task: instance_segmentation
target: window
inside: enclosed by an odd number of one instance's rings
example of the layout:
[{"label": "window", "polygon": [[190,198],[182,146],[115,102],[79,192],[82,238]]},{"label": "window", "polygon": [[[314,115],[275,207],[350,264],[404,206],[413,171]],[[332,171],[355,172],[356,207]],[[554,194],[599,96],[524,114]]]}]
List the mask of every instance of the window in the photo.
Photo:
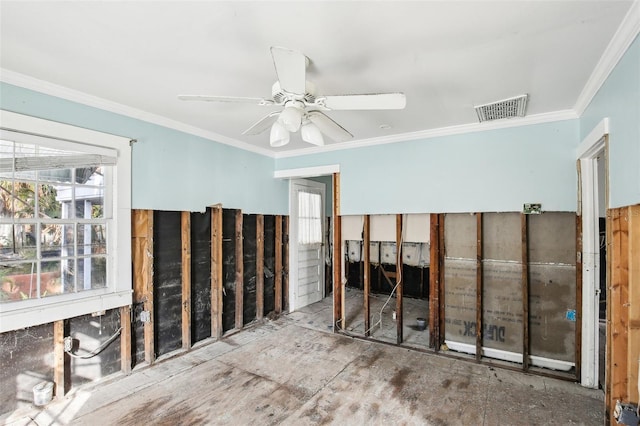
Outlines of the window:
[{"label": "window", "polygon": [[320,194],[311,192],[298,191],[298,218],[299,222],[298,231],[298,244],[307,244],[322,243],[322,198]]},{"label": "window", "polygon": [[0,134],[0,319],[0,332],[30,326],[126,305],[131,303],[130,250],[130,150],[128,139],[2,111],[2,127]]}]

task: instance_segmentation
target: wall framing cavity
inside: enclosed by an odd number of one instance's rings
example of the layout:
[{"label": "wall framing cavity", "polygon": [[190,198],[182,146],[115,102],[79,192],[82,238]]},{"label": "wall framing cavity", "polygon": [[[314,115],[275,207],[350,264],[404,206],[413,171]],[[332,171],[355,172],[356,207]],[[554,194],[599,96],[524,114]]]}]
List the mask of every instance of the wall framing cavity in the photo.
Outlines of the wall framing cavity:
[{"label": "wall framing cavity", "polygon": [[[0,386],[4,389],[17,389],[16,395],[6,391],[0,399],[0,413],[15,410],[22,401],[31,401],[33,386],[44,379],[55,382],[55,395],[60,398],[75,387],[117,372],[129,374],[134,366],[151,365],[157,361],[190,350],[195,346],[218,340],[261,321],[274,318],[287,306],[281,287],[287,283],[287,268],[283,260],[287,258],[288,216],[249,215],[237,210],[213,206],[202,212],[132,210],[132,239],[133,305],[0,334],[0,347]],[[68,335],[72,338],[81,355],[97,348],[110,338],[115,337],[97,359],[75,359],[65,352],[65,339]]]}]

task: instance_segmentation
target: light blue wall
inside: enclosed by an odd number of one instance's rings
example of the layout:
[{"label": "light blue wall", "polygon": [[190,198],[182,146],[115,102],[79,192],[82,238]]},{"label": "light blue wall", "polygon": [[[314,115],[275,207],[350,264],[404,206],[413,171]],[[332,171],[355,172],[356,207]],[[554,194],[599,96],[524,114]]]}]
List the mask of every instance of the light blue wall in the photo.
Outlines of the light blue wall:
[{"label": "light blue wall", "polygon": [[597,124],[605,117],[610,117],[609,156],[609,163],[610,207],[616,208],[640,203],[640,38],[637,37],[605,82],[580,118],[580,128],[581,140],[586,137]]},{"label": "light blue wall", "polygon": [[276,159],[276,169],[281,170],[335,164],[340,164],[341,214],[425,213],[491,211],[522,211],[523,203],[540,202],[545,211],[575,211],[577,203],[577,184],[575,150],[579,140],[579,124],[578,119],[513,128],[488,131],[330,152],[304,156]]},{"label": "light blue wall", "polygon": [[132,152],[132,207],[139,209],[190,211],[202,211],[209,205],[222,203],[224,207],[241,209],[247,213],[288,214],[288,182],[273,179],[274,159],[150,123],[7,84],[0,82],[0,108],[11,111],[109,133],[137,139]]}]

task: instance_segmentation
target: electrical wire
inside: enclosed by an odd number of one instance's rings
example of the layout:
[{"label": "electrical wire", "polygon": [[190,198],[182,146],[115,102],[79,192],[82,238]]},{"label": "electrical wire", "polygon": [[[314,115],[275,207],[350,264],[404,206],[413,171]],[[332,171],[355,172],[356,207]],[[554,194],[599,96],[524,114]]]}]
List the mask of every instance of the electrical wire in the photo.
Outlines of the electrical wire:
[{"label": "electrical wire", "polygon": [[78,355],[71,352],[71,350],[64,350],[68,355],[74,358],[81,359],[88,359],[92,358],[96,356],[106,349],[120,334],[122,330],[121,326],[112,336],[93,351],[86,355]]},{"label": "electrical wire", "polygon": [[[381,330],[383,326],[382,322],[383,312],[385,308],[388,304],[393,296],[396,290],[402,281],[402,266],[396,272],[396,283],[387,299],[383,305],[379,312],[379,318],[377,322],[370,326],[368,330],[365,330],[365,335],[367,334],[379,324]],[[399,245],[399,247],[396,247],[396,265],[400,264],[402,248],[402,246],[405,236],[405,230],[406,216],[408,215],[403,215]]]}]

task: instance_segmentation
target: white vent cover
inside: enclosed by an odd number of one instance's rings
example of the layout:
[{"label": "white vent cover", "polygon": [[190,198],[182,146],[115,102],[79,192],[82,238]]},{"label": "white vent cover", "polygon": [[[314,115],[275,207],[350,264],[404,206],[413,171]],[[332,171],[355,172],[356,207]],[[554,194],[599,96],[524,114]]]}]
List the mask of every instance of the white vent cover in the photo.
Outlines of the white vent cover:
[{"label": "white vent cover", "polygon": [[479,121],[481,122],[506,118],[517,117],[523,117],[525,114],[528,95],[524,94],[519,96],[487,104],[476,106],[474,107],[478,116]]}]

